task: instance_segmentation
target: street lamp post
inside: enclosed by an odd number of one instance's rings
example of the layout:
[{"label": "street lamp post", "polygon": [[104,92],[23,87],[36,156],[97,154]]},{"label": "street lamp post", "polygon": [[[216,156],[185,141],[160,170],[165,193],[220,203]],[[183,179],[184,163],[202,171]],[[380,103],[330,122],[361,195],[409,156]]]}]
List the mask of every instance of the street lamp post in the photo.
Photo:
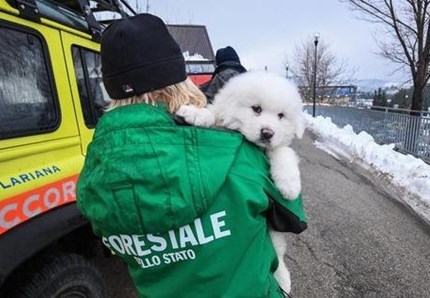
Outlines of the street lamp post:
[{"label": "street lamp post", "polygon": [[316,33],[314,37],[315,37],[314,43],[315,47],[314,54],[314,65],[313,84],[313,117],[315,117],[315,113],[316,97],[316,86],[317,68],[317,48],[319,40],[319,33]]}]

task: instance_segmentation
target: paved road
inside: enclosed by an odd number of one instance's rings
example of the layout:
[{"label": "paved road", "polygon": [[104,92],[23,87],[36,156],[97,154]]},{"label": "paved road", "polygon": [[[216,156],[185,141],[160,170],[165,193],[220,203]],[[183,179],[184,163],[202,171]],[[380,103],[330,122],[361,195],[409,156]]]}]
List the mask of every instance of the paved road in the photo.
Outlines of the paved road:
[{"label": "paved road", "polygon": [[[430,228],[421,221],[406,207],[372,185],[372,178],[367,178],[351,165],[347,165],[336,160],[327,154],[315,148],[311,135],[306,133],[305,138],[293,145],[301,158],[302,182],[309,227],[307,231],[298,236],[294,235],[287,235],[289,251],[285,259],[291,271],[293,286],[292,294],[294,298],[329,297],[430,297]],[[110,273],[106,277],[112,297],[133,298],[133,290],[123,265],[117,261],[110,260],[101,264]]]},{"label": "paved road", "polygon": [[312,146],[312,135],[307,134],[303,140],[293,145],[301,158],[302,182],[309,227],[302,235],[288,235],[289,251],[285,259],[292,273],[293,297],[430,297],[430,227],[417,218],[408,208],[372,185],[372,180],[377,183],[372,177],[365,178],[353,165],[340,162]]}]

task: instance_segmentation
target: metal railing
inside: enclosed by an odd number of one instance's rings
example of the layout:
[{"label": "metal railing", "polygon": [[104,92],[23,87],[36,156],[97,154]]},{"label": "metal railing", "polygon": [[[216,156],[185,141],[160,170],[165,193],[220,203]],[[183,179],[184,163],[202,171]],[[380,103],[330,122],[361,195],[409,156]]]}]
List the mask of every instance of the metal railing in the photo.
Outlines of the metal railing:
[{"label": "metal railing", "polygon": [[[342,127],[348,124],[352,126],[355,132],[365,131],[371,135],[378,144],[395,144],[395,149],[401,152],[414,155],[430,163],[430,117],[429,112],[415,112],[413,117],[410,110],[388,108],[384,107],[356,107],[323,105],[317,105],[316,110],[316,115],[320,115],[326,117],[330,117],[335,124]],[[312,105],[305,105],[304,108],[310,114],[312,114]]]}]

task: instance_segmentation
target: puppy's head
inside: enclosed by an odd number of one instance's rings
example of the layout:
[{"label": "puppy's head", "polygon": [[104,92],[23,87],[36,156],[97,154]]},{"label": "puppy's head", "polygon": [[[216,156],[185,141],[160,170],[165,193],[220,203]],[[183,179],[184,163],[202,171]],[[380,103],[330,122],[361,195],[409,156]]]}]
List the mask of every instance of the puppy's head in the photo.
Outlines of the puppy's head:
[{"label": "puppy's head", "polygon": [[214,100],[214,110],[219,120],[219,125],[232,129],[240,131],[248,140],[262,147],[271,148],[283,145],[289,145],[295,137],[302,138],[305,128],[304,120],[302,112],[302,101],[296,87],[290,82],[283,77],[265,72],[247,72],[233,78],[219,91]]}]

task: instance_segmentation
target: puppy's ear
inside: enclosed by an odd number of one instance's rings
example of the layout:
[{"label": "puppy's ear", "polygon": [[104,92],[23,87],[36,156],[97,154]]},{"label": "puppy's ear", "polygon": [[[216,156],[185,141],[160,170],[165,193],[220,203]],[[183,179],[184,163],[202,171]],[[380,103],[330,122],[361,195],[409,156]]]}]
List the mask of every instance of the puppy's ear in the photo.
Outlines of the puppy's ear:
[{"label": "puppy's ear", "polygon": [[304,132],[306,128],[306,124],[305,119],[302,113],[301,113],[297,116],[295,126],[295,134],[298,139],[301,139],[303,136]]}]

